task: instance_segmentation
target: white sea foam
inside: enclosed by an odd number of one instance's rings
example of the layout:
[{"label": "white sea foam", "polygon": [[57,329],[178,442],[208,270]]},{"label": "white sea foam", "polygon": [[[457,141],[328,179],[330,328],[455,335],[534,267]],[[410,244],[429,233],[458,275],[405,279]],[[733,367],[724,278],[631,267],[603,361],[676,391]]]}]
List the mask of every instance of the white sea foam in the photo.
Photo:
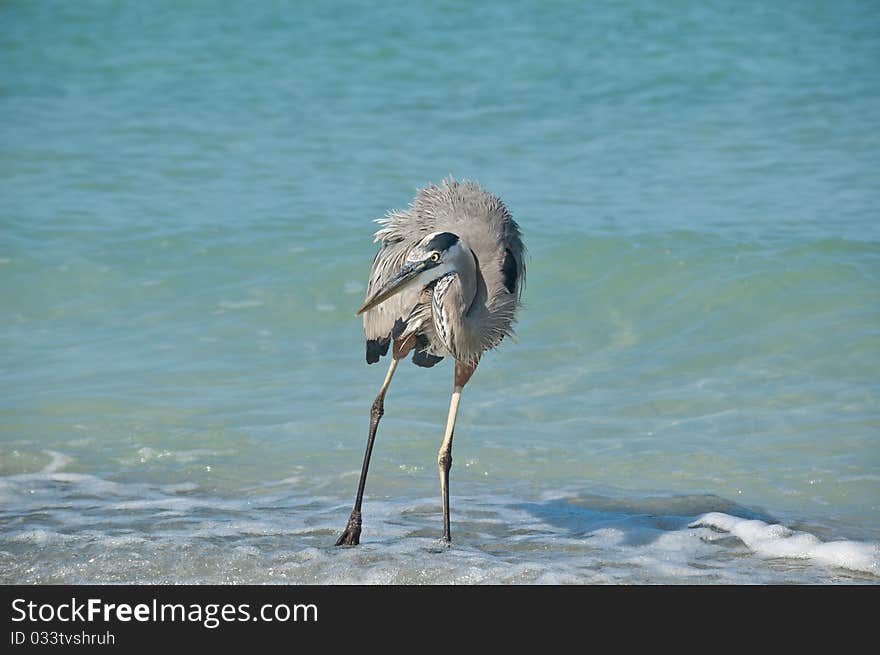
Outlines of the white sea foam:
[{"label": "white sea foam", "polygon": [[199,488],[199,485],[193,482],[181,482],[183,483],[168,484],[161,487],[162,492],[173,494],[189,492],[194,491]]},{"label": "white sea foam", "polygon": [[237,301],[229,300],[222,300],[217,304],[221,309],[230,310],[247,309],[261,306],[264,304],[263,301],[256,299],[246,299]]},{"label": "white sea foam", "polygon": [[703,515],[691,523],[691,527],[705,527],[731,534],[739,538],[749,549],[759,555],[774,558],[788,558],[810,560],[821,564],[835,566],[851,570],[880,575],[880,545],[871,543],[842,540],[838,541],[823,542],[810,533],[793,530],[778,524],[769,524],[756,519],[744,519],[717,512],[712,512]]},{"label": "white sea foam", "polygon": [[50,461],[41,471],[41,473],[46,474],[53,473],[58,471],[65,467],[71,462],[71,458],[61,453],[54,451],[45,451],[51,457]]},{"label": "white sea foam", "polygon": [[120,458],[120,462],[127,465],[143,464],[165,460],[183,464],[200,462],[212,457],[220,457],[227,455],[229,451],[206,449],[180,449],[174,450],[164,449],[158,450],[148,446],[139,447],[132,455],[127,455]]},{"label": "white sea foam", "polygon": [[332,546],[351,509],[348,503],[301,488],[308,477],[268,481],[234,495],[217,496],[194,482],[155,484],[108,481],[96,476],[57,470],[65,458],[56,456],[43,472],[0,477],[0,582],[191,583],[457,584],[810,583],[853,581],[877,583],[877,545],[850,541],[822,542],[811,534],[764,521],[736,517],[734,504],[715,497],[621,498],[548,493],[534,502],[487,494],[455,497],[453,524],[455,544],[449,548],[439,542],[440,508],[436,497],[393,500],[367,497],[364,508],[364,528],[359,549],[339,549]]}]

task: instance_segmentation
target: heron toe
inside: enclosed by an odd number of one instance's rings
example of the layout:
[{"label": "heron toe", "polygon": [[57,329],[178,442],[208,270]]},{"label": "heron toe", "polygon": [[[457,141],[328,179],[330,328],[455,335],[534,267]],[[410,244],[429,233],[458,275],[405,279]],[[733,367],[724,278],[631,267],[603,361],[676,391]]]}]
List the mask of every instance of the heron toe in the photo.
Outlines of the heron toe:
[{"label": "heron toe", "polygon": [[352,546],[359,545],[359,539],[361,531],[361,517],[360,512],[353,512],[348,522],[346,529],[336,542],[335,546]]}]

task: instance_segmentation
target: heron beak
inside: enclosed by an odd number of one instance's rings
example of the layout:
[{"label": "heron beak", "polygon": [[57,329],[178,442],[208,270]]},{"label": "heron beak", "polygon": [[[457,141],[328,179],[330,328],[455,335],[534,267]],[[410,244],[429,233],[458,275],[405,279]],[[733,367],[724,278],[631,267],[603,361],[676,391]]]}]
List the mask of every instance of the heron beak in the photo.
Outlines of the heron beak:
[{"label": "heron beak", "polygon": [[426,262],[411,262],[404,265],[396,275],[383,287],[366,300],[364,304],[358,311],[356,315],[359,315],[381,303],[401,291],[419,275],[423,271],[427,268]]}]

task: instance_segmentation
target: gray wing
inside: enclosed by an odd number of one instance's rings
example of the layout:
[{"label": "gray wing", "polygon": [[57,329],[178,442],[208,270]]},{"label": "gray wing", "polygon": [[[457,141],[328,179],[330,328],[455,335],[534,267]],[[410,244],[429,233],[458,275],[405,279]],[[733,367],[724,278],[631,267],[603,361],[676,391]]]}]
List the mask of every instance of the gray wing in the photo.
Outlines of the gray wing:
[{"label": "gray wing", "polygon": [[[391,212],[384,218],[377,221],[382,226],[375,234],[375,241],[381,241],[382,245],[373,262],[366,295],[366,299],[389,281],[402,266],[410,250],[422,237],[431,232],[431,227],[416,221],[414,216],[408,212]],[[364,313],[363,322],[366,339],[366,358],[368,363],[375,363],[386,353],[396,325],[401,325],[419,303],[421,290],[415,286],[402,291]]]}]

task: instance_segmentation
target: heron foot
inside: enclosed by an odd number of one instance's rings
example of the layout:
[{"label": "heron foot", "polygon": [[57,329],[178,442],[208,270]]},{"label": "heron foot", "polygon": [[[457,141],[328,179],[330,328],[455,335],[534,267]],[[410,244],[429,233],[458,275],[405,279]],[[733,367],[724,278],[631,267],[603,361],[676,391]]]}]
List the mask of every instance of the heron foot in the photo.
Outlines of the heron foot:
[{"label": "heron foot", "polygon": [[361,531],[361,513],[358,511],[353,511],[348,522],[346,529],[336,542],[335,546],[354,546],[359,544],[359,539]]}]

